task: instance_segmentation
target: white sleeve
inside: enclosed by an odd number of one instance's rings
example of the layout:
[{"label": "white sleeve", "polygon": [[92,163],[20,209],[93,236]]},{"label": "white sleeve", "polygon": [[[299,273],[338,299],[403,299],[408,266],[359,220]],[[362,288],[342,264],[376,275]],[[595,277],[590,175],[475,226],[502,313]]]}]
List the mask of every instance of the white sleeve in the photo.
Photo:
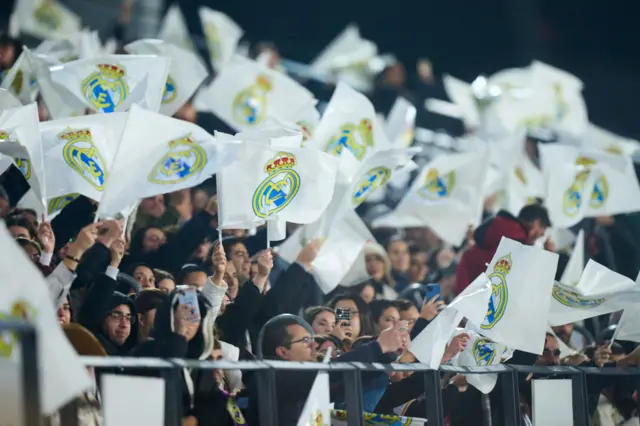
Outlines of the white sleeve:
[{"label": "white sleeve", "polygon": [[51,262],[53,255],[53,253],[48,253],[44,252],[40,255],[39,259],[39,263],[44,266],[49,266]]},{"label": "white sleeve", "polygon": [[207,281],[200,291],[211,306],[212,318],[215,321],[222,304],[222,300],[228,288],[227,284],[223,282],[224,286],[218,286],[213,283],[210,278],[207,278]]},{"label": "white sleeve", "polygon": [[60,263],[46,279],[48,286],[51,300],[56,310],[63,302],[66,298],[73,281],[77,276],[74,272],[71,272],[67,266],[62,263]]}]

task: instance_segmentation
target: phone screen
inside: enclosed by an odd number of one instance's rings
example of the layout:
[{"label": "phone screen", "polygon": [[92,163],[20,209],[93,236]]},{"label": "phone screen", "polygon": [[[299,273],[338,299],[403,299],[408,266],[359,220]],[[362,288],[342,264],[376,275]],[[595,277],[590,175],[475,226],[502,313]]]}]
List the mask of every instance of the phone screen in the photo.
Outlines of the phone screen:
[{"label": "phone screen", "polygon": [[194,322],[199,321],[201,317],[199,309],[197,294],[197,290],[193,288],[186,288],[178,290],[178,300],[179,304],[183,305],[187,305],[191,307],[192,311],[195,315]]},{"label": "phone screen", "polygon": [[435,296],[439,296],[441,295],[441,291],[440,284],[438,283],[434,283],[430,284],[427,284],[425,288],[426,290],[426,300],[429,301]]}]

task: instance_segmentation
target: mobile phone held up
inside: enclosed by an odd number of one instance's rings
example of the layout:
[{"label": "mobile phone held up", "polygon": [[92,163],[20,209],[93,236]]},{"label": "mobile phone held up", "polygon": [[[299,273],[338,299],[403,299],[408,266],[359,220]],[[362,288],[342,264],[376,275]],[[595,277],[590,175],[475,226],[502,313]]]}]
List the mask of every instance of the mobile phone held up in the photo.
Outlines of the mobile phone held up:
[{"label": "mobile phone held up", "polygon": [[336,311],[336,324],[341,324],[345,326],[350,326],[351,312],[349,309],[345,308],[337,308]]},{"label": "mobile phone held up", "polygon": [[193,322],[198,322],[201,318],[198,301],[197,292],[196,288],[182,288],[178,290],[178,301],[180,305],[188,305],[191,309],[191,313],[194,314]]},{"label": "mobile phone held up", "polygon": [[430,283],[432,284],[427,284],[425,287],[425,294],[426,300],[427,302],[431,300],[434,296],[439,296],[436,300],[440,299],[441,293],[441,288],[439,283]]}]

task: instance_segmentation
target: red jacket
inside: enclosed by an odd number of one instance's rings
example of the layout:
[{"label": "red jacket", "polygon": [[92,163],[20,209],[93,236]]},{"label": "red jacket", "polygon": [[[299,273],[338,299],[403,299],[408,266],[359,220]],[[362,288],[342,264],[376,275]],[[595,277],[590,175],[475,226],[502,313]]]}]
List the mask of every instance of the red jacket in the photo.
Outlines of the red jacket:
[{"label": "red jacket", "polygon": [[456,272],[456,291],[458,295],[461,292],[481,273],[486,271],[487,266],[491,261],[500,242],[503,236],[520,242],[524,244],[530,245],[534,242],[529,241],[528,234],[523,224],[515,217],[505,211],[501,211],[494,217],[487,220],[477,228],[474,234],[475,245],[463,253]]}]

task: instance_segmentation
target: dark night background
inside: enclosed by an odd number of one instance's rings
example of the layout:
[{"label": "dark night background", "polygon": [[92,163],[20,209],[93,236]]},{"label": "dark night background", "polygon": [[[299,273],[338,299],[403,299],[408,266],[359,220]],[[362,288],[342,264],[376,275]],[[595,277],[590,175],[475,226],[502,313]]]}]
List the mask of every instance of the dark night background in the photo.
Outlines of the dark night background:
[{"label": "dark night background", "polygon": [[[309,63],[325,45],[351,21],[357,23],[364,37],[377,43],[381,52],[393,53],[405,64],[409,73],[415,70],[416,59],[425,57],[431,59],[437,74],[445,72],[470,82],[480,73],[489,74],[504,68],[523,65],[535,58],[574,73],[583,80],[590,118],[593,123],[628,137],[640,138],[640,120],[638,104],[640,97],[640,57],[638,53],[640,6],[637,2],[580,0],[499,0],[393,1],[329,0],[297,2],[283,0],[243,1],[184,0],[179,2],[188,16],[194,16],[200,4],[225,12],[245,30],[247,40],[253,42],[268,40],[276,44],[285,58]],[[61,0],[83,16],[91,9],[98,20],[107,9],[117,9],[118,0]],[[0,17],[7,19],[13,0],[1,0]]]}]

